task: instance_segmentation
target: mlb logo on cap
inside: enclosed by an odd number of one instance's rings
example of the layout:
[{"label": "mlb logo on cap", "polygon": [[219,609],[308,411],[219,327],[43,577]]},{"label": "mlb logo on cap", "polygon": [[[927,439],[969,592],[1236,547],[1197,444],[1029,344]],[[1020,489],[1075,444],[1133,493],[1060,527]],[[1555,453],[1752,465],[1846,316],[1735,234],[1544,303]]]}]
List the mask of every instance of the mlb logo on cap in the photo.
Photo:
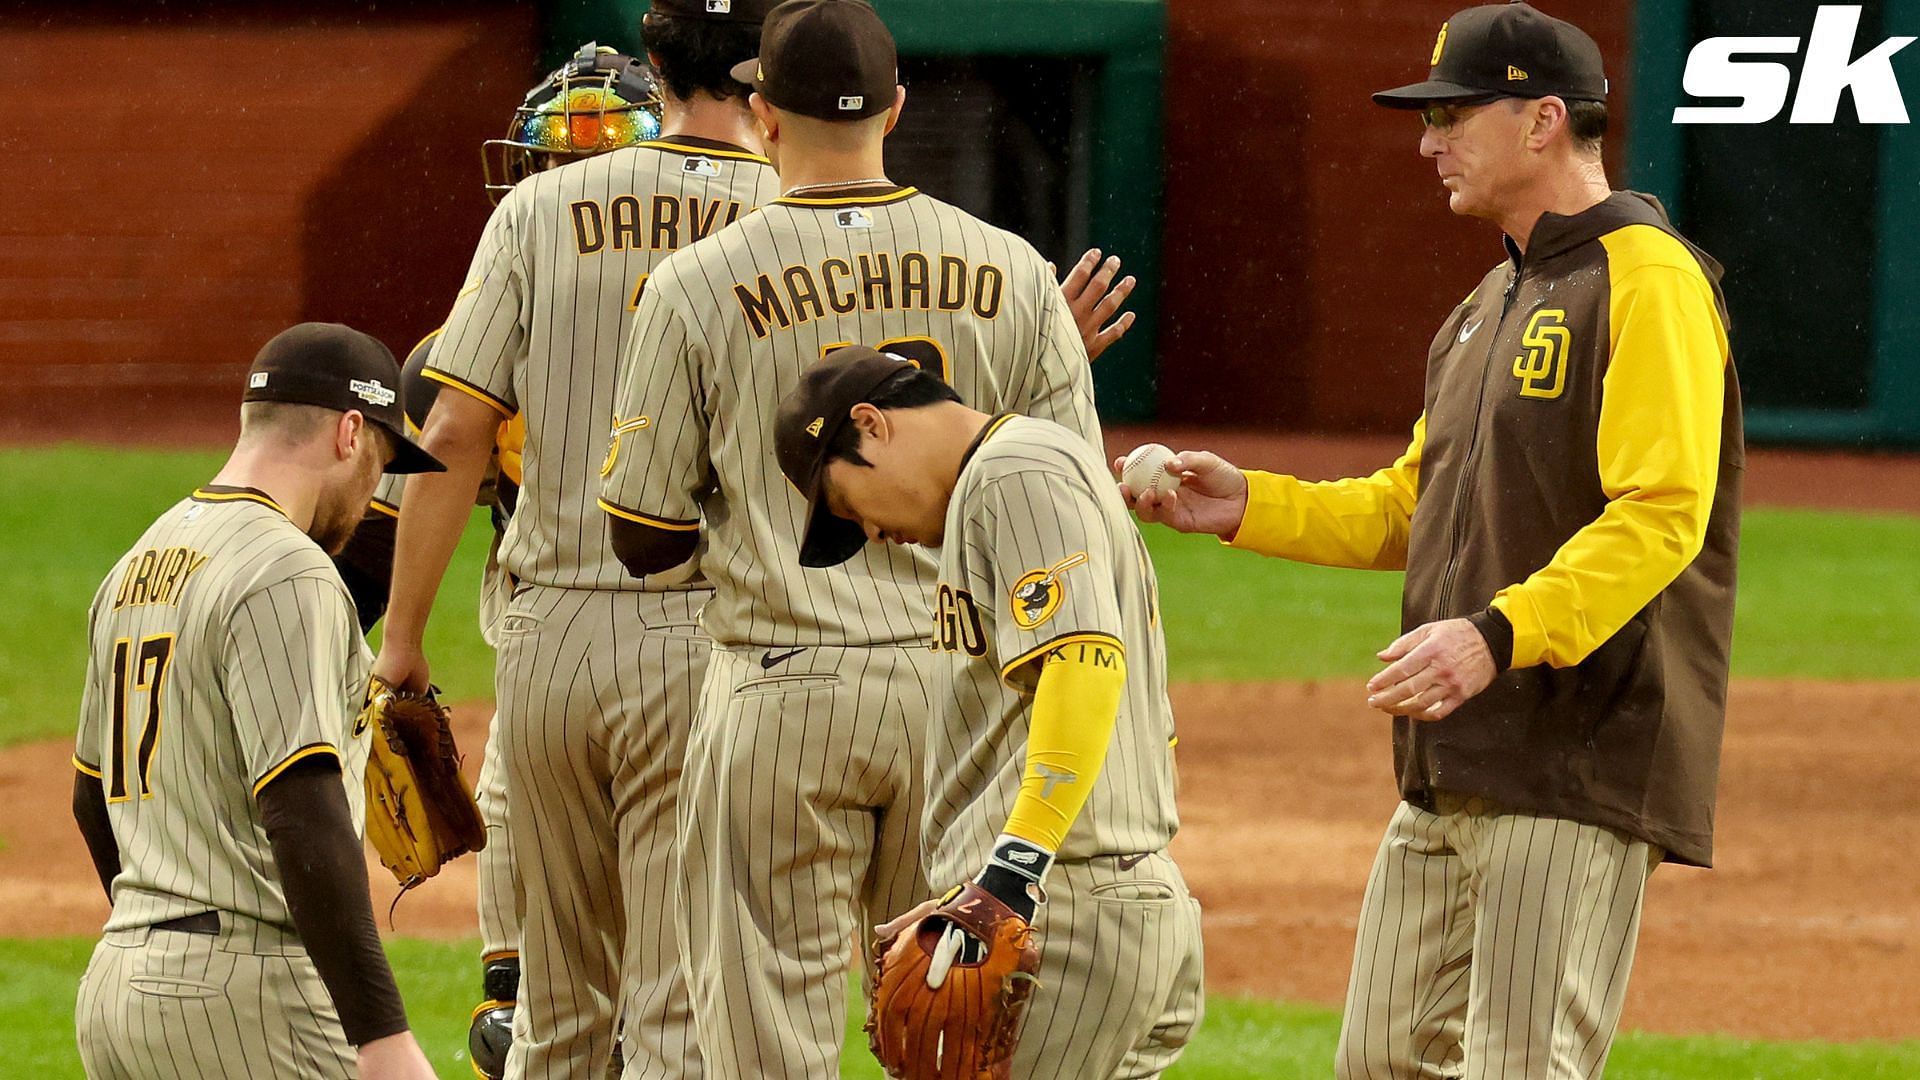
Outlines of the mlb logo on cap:
[{"label": "mlb logo on cap", "polygon": [[730,13],[732,9],[732,0],[706,0],[706,12],[713,14],[723,14]]},{"label": "mlb logo on cap", "polygon": [[265,387],[269,378],[270,372],[261,371],[252,373],[249,378],[249,387],[254,389]]},{"label": "mlb logo on cap", "polygon": [[864,107],[864,95],[859,95],[840,96],[838,106],[841,111],[858,111]]}]

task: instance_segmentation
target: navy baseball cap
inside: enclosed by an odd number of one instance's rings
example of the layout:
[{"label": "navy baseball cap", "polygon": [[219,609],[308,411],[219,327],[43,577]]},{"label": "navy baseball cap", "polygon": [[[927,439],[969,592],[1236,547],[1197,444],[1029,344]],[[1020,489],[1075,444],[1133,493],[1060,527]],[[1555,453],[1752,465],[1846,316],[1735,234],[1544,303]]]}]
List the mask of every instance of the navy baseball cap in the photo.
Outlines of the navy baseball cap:
[{"label": "navy baseball cap", "polygon": [[1548,16],[1526,3],[1515,0],[1511,3],[1478,6],[1460,11],[1442,25],[1434,46],[1427,80],[1372,94],[1375,103],[1391,108],[1420,109],[1433,104],[1490,100],[1503,97],[1536,99],[1555,95],[1566,100],[1605,101],[1608,89],[1600,49],[1592,38],[1573,24]]},{"label": "navy baseball cap", "polygon": [[341,324],[310,322],[296,325],[271,338],[259,351],[249,371],[244,402],[278,402],[316,406],[341,412],[357,411],[390,435],[395,455],[385,471],[397,474],[444,471],[444,465],[407,437],[403,371],[388,348],[376,338]]}]

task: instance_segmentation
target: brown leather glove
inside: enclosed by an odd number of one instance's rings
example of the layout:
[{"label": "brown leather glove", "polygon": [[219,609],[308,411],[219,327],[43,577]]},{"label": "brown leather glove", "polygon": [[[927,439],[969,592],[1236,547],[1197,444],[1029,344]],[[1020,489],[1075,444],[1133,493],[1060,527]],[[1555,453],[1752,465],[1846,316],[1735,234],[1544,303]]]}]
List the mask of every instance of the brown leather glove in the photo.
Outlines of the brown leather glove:
[{"label": "brown leather glove", "polygon": [[367,835],[385,865],[404,888],[412,888],[438,873],[442,865],[458,855],[484,848],[487,834],[471,789],[459,768],[460,758],[452,736],[448,711],[436,701],[433,691],[412,695],[371,677],[367,702],[356,725],[373,727],[372,745],[365,776]]},{"label": "brown leather glove", "polygon": [[1008,1077],[1025,1007],[1036,987],[1040,955],[1034,926],[977,883],[968,883],[952,892],[941,905],[894,936],[875,943],[873,956],[878,975],[866,1026],[872,1050],[890,1077],[912,1080],[1003,1080]]}]

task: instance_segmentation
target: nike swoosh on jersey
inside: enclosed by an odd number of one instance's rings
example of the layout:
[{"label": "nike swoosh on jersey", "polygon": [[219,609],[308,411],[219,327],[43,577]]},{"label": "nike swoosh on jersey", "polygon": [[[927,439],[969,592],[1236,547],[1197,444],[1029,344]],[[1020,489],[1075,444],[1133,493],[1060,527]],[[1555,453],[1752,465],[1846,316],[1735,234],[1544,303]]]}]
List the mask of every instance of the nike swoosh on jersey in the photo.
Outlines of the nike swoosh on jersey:
[{"label": "nike swoosh on jersey", "polygon": [[770,670],[775,666],[805,651],[805,646],[782,653],[776,654],[770,650],[759,659],[763,670]]},{"label": "nike swoosh on jersey", "polygon": [[1464,325],[1457,339],[1458,343],[1464,344],[1477,330],[1480,326],[1483,320],[1476,320],[1472,322]]}]

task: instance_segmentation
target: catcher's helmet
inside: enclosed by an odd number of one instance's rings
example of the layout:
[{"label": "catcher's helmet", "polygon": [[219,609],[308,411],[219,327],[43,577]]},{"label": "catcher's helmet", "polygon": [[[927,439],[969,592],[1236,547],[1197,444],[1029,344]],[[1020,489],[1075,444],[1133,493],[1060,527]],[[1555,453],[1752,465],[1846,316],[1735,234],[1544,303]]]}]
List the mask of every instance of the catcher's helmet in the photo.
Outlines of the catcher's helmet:
[{"label": "catcher's helmet", "polygon": [[512,118],[506,137],[483,143],[483,174],[488,197],[495,203],[512,187],[535,170],[534,154],[591,155],[630,146],[658,137],[661,123],[661,101],[653,75],[644,62],[590,42],[582,47],[572,59],[530,90]]}]

